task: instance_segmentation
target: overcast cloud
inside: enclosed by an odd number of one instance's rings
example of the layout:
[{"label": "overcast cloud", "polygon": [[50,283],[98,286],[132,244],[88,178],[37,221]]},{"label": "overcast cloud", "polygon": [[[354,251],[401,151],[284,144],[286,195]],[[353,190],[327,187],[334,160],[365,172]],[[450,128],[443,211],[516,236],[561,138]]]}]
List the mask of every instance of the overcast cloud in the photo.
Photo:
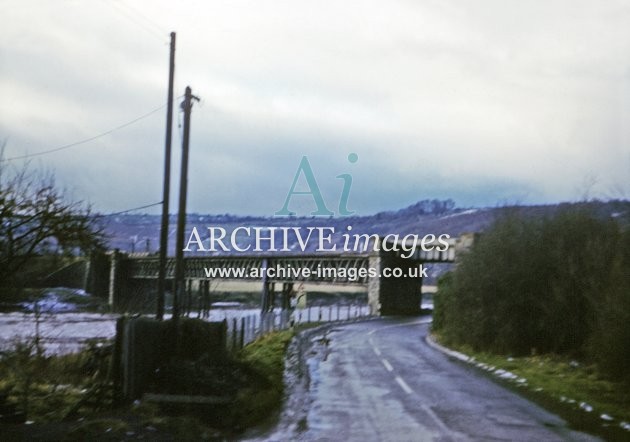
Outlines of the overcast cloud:
[{"label": "overcast cloud", "polygon": [[[500,204],[506,202],[539,203],[579,199],[588,188],[593,197],[616,197],[619,186],[630,197],[630,2],[609,0],[469,1],[259,1],[60,1],[2,0],[0,54],[0,139],[7,139],[5,157],[32,154],[99,134],[165,104],[168,60],[168,32],[177,31],[176,96],[189,84],[202,101],[193,109],[188,207],[191,212],[271,215],[281,208],[301,157],[307,155],[330,208],[335,211],[342,183],[336,176],[348,172],[355,177],[348,206],[360,214],[399,208],[424,198],[454,198],[459,206]],[[161,200],[165,109],[138,122],[89,143],[33,159],[33,165],[54,169],[60,182],[77,198],[89,200],[100,211],[117,211]],[[179,167],[179,135],[176,121],[174,136],[174,197]],[[304,213],[312,211],[310,200],[296,197],[293,208]],[[346,161],[350,151],[360,156],[356,165]]]}]

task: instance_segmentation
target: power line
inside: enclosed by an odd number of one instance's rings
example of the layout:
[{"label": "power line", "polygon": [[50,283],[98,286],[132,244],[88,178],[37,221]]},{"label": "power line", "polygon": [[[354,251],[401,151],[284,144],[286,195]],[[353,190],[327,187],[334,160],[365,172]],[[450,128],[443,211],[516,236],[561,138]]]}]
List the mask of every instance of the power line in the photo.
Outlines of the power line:
[{"label": "power line", "polygon": [[94,140],[110,134],[118,130],[122,129],[150,116],[166,107],[166,104],[165,104],[145,114],[119,126],[94,136],[68,144],[39,152],[12,157],[4,159],[0,159],[0,162],[6,162],[24,159],[49,154],[71,148]]},{"label": "power line", "polygon": [[106,214],[98,215],[102,217],[107,216],[114,216],[119,215],[130,212],[148,208],[160,205],[162,204],[162,200],[158,202],[142,206],[136,207],[118,212]]},{"label": "power line", "polygon": [[[143,15],[138,10],[131,8],[127,5],[113,1],[102,1],[114,10],[147,32],[157,37],[164,42],[164,39],[168,33],[163,31],[161,26],[158,25],[154,22]],[[142,23],[138,18],[138,17],[142,18],[146,23]],[[127,9],[124,9],[126,5]]]},{"label": "power line", "polygon": [[128,3],[122,3],[122,2],[118,5],[123,6],[128,10],[136,14],[139,18],[143,19],[147,24],[153,27],[153,28],[161,33],[161,35],[168,35],[169,33],[158,23],[143,13],[142,11]]}]

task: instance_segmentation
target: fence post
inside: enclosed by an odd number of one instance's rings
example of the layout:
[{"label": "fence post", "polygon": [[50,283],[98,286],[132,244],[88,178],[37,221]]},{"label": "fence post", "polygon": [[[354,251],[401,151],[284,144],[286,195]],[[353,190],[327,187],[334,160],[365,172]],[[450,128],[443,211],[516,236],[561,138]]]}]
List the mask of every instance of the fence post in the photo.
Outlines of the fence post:
[{"label": "fence post", "polygon": [[226,319],[225,318],[222,322],[222,334],[223,332],[222,341],[222,346],[225,350],[227,353],[228,347],[228,323]]},{"label": "fence post", "polygon": [[249,343],[249,316],[245,317],[243,317],[244,323],[244,341],[245,343]]},{"label": "fence post", "polygon": [[237,346],[237,320],[238,319],[234,318],[232,320],[232,349],[233,351],[236,350]]},{"label": "fence post", "polygon": [[245,344],[245,317],[241,317],[241,321],[240,340],[240,348],[243,348]]},{"label": "fence post", "polygon": [[249,338],[248,338],[250,342],[254,340],[255,338],[255,320],[252,316],[248,316],[248,330]]}]

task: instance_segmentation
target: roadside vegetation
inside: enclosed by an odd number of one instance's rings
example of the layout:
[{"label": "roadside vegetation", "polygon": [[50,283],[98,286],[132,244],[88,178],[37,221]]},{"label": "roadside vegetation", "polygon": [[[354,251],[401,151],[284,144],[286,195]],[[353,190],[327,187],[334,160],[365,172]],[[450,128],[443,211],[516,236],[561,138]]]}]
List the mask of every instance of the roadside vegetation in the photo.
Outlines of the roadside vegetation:
[{"label": "roadside vegetation", "polygon": [[109,347],[101,341],[93,341],[88,344],[85,350],[79,353],[52,356],[46,355],[37,338],[24,341],[16,340],[11,347],[0,352],[0,406],[4,408],[3,419],[12,420],[17,423],[24,420],[47,423],[71,419],[85,412],[102,410],[111,404],[111,392],[106,388],[109,371]]},{"label": "roadside vegetation", "polygon": [[286,350],[294,334],[290,329],[266,335],[243,348],[238,357],[244,363],[257,370],[265,382],[256,388],[246,387],[239,392],[234,409],[239,427],[245,428],[261,421],[280,408],[282,402],[284,390],[283,374]]},{"label": "roadside vegetation", "polygon": [[434,298],[434,316],[433,329],[443,344],[460,349],[483,362],[511,371],[555,397],[595,405],[607,414],[605,425],[626,423],[630,415],[630,305],[630,229],[613,218],[603,218],[588,209],[588,204],[562,207],[552,216],[534,218],[521,215],[517,210],[507,210],[476,242],[470,252],[463,256],[455,270],[440,279],[438,294]]},{"label": "roadside vegetation", "polygon": [[[137,401],[129,406],[115,406],[111,384],[111,347],[102,342],[93,342],[82,352],[68,355],[46,356],[36,341],[16,341],[12,347],[0,354],[0,408],[11,413],[12,419],[0,422],[3,432],[27,440],[121,440],[158,437],[162,440],[221,440],[265,420],[280,408],[283,397],[283,376],[285,352],[294,332],[288,330],[269,334],[251,343],[235,354],[222,361],[211,361],[207,356],[195,361],[179,361],[170,373],[161,373],[161,380],[169,383],[164,388],[193,388],[189,394],[204,394],[205,390],[229,394],[230,400],[219,405],[203,406],[163,406],[147,401]],[[25,419],[30,425],[10,425],[22,423]]]}]

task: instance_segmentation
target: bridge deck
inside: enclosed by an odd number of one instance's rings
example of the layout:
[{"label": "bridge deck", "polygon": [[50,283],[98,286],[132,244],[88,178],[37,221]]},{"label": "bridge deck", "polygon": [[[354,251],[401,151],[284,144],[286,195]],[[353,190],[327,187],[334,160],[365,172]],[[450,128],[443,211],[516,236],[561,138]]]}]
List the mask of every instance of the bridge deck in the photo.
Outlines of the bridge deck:
[{"label": "bridge deck", "polygon": [[[366,285],[371,275],[381,269],[370,269],[370,257],[378,257],[378,255],[360,254],[320,254],[308,255],[208,256],[200,257],[190,256],[184,258],[184,274],[187,279],[245,280],[262,281],[263,269],[267,269],[268,281],[275,282],[303,281],[317,283],[349,284],[354,285]],[[128,260],[129,277],[135,279],[157,279],[160,262],[157,257],[133,257]],[[449,263],[454,261],[455,255],[453,248],[443,252],[435,250],[430,252],[418,251],[406,261],[417,263]],[[168,258],[166,265],[166,278],[174,278],[175,258]]]}]

